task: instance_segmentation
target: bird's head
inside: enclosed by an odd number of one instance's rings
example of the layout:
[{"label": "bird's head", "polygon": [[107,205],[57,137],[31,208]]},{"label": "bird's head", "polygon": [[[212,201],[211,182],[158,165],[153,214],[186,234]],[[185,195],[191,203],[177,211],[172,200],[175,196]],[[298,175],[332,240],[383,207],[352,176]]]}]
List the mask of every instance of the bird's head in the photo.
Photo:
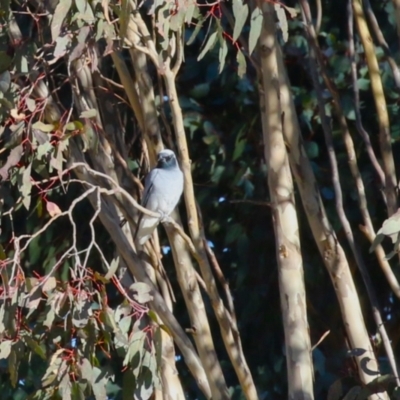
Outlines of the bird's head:
[{"label": "bird's head", "polygon": [[158,153],[157,160],[157,168],[164,169],[168,169],[173,168],[177,166],[177,162],[176,157],[173,151],[168,149],[165,149]]}]

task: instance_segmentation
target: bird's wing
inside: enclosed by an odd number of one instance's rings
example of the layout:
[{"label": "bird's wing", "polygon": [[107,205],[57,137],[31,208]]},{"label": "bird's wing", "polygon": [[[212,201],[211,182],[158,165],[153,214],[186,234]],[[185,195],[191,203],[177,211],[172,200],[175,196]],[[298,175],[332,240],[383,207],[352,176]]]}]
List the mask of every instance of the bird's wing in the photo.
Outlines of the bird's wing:
[{"label": "bird's wing", "polygon": [[[137,227],[135,234],[135,241],[138,237],[139,243],[143,245],[148,239],[151,235],[159,222],[159,218],[151,217],[141,213],[140,214]],[[150,210],[155,211],[154,206],[156,202],[155,199],[152,202],[152,195],[154,195],[155,189],[155,185],[156,179],[159,173],[159,169],[153,169],[146,177],[145,182],[145,186],[144,190],[141,204]]]},{"label": "bird's wing", "polygon": [[156,168],[151,171],[146,177],[145,182],[145,187],[143,193],[142,200],[141,205],[142,203],[142,206],[147,208],[152,192],[154,192],[154,184],[156,181],[159,174],[159,170]]}]

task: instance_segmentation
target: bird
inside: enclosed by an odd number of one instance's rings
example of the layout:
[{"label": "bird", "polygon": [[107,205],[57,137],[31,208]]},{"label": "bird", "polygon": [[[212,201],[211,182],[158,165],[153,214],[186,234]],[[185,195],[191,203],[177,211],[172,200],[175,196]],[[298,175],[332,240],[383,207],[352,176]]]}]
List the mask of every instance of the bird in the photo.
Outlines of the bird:
[{"label": "bird", "polygon": [[170,215],[178,203],[183,192],[184,181],[182,172],[179,166],[175,155],[173,151],[168,149],[164,149],[157,154],[157,166],[151,170],[145,179],[145,185],[141,205],[149,210],[160,213],[160,217],[152,217],[142,213],[139,219],[135,237],[141,245],[145,244],[152,234],[161,220]]}]

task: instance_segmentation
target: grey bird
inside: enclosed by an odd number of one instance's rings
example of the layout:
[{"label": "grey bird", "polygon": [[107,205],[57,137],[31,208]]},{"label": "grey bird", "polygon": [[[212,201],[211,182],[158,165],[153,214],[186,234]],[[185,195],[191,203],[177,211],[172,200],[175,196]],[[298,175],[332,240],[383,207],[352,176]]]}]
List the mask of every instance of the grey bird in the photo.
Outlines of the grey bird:
[{"label": "grey bird", "polygon": [[145,182],[145,186],[142,199],[142,206],[152,211],[160,213],[162,217],[150,217],[142,213],[139,220],[135,238],[139,239],[139,244],[144,245],[163,218],[170,215],[178,203],[183,191],[183,174],[179,167],[176,157],[173,151],[166,149],[160,152],[157,157],[157,165],[146,177]]}]

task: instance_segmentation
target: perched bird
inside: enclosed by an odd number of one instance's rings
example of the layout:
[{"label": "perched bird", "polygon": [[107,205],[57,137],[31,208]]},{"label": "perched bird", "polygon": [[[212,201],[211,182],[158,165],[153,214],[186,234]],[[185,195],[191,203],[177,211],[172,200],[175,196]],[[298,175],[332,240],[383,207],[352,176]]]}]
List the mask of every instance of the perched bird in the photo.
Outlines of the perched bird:
[{"label": "perched bird", "polygon": [[176,206],[183,192],[183,174],[179,167],[176,157],[173,151],[167,149],[161,151],[157,157],[157,166],[146,176],[142,202],[142,206],[152,211],[160,213],[162,216],[157,218],[141,214],[139,219],[138,226],[135,237],[139,239],[139,243],[142,245],[148,240],[162,218],[170,215]]}]

